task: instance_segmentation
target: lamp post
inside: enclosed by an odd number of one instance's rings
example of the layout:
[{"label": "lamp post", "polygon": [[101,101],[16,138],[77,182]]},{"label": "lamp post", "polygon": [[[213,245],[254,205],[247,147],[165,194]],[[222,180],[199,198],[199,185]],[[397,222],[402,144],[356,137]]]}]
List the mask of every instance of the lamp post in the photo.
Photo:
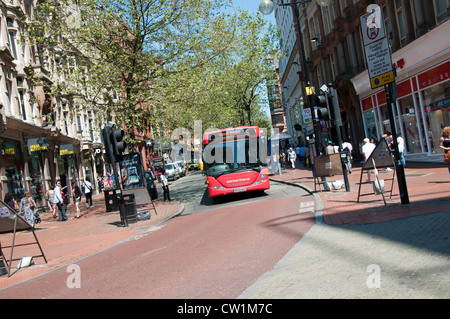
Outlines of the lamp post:
[{"label": "lamp post", "polygon": [[[316,154],[320,155],[319,154],[318,142],[319,136],[318,124],[317,119],[315,116],[314,107],[311,101],[311,96],[314,95],[314,88],[311,86],[304,46],[302,34],[302,30],[300,24],[300,16],[297,5],[299,5],[311,2],[312,0],[297,1],[293,1],[288,3],[284,3],[284,0],[281,0],[281,3],[276,4],[279,6],[289,6],[293,9],[296,20],[297,28],[299,32],[299,40],[302,59],[303,69],[306,84],[303,91],[304,99],[308,101],[309,106],[313,121],[315,148]],[[259,10],[262,14],[267,15],[272,13],[274,9],[275,5],[272,0],[262,0],[259,6]],[[330,0],[315,0],[320,6],[326,6],[329,4]]]}]

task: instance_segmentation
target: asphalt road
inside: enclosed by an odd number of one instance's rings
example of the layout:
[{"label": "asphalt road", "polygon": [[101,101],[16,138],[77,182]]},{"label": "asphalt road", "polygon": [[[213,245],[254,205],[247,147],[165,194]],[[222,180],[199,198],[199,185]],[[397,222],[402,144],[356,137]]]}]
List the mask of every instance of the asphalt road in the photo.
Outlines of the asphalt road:
[{"label": "asphalt road", "polygon": [[264,195],[245,194],[216,203],[205,197],[204,177],[199,174],[192,174],[172,183],[171,188],[173,199],[182,201],[186,208],[184,214],[167,222],[158,228],[152,228],[99,253],[88,256],[71,265],[67,265],[4,290],[0,293],[19,298],[85,298],[89,299],[106,298],[134,299],[151,298],[167,299],[180,298],[186,299],[197,298],[236,298],[261,276],[272,268],[302,237],[314,224],[314,198],[299,188],[273,183],[271,189]]}]

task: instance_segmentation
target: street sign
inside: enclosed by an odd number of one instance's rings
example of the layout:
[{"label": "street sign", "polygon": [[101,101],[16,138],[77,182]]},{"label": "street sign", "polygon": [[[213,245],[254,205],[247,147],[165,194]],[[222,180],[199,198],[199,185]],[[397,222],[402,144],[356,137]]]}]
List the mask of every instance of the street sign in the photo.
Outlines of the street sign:
[{"label": "street sign", "polygon": [[360,17],[361,28],[363,39],[364,46],[368,45],[373,42],[377,41],[385,37],[385,33],[381,10],[381,6],[372,6],[370,12],[367,12]]},{"label": "street sign", "polygon": [[373,89],[395,81],[395,77],[392,62],[389,44],[385,34],[384,26],[380,7],[376,5],[372,5],[370,11],[364,14],[360,17],[361,27],[367,64],[371,87]]},{"label": "street sign", "polygon": [[304,108],[302,109],[303,121],[305,124],[308,123],[312,122],[312,118],[311,109],[309,108]]}]

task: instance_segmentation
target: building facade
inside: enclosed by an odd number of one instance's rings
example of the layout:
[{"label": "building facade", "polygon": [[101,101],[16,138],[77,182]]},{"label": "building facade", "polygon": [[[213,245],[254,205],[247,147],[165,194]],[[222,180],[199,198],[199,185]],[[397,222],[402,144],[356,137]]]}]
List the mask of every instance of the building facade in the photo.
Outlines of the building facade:
[{"label": "building facade", "polygon": [[[64,77],[55,71],[59,64],[69,62],[61,57],[53,55],[41,55],[36,47],[29,45],[28,41],[20,41],[27,26],[22,24],[24,16],[33,16],[34,0],[0,0],[0,183],[0,196],[3,200],[6,193],[11,193],[19,200],[27,190],[31,192],[39,206],[46,206],[45,193],[54,186],[56,181],[61,181],[62,185],[67,185],[70,193],[70,181],[75,180],[79,183],[87,177],[94,181],[99,173],[105,171],[102,143],[94,110],[77,111],[74,104],[79,103],[73,96],[57,95],[50,95],[50,87],[64,81]],[[36,80],[30,82],[31,75]]]},{"label": "building facade", "polygon": [[[407,0],[385,1],[333,0],[326,7],[320,7],[315,0],[298,5],[300,31],[296,27],[296,19],[290,6],[277,6],[275,13],[277,24],[281,31],[282,49],[283,54],[280,63],[281,82],[283,86],[287,102],[293,110],[298,110],[297,115],[302,122],[303,98],[302,94],[307,72],[311,83],[316,89],[316,95],[323,84],[330,84],[338,91],[343,128],[343,136],[351,141],[358,157],[359,153],[358,146],[365,137],[380,139],[383,134],[391,130],[383,87],[372,91],[370,87],[359,19],[366,11],[368,6],[374,2],[382,8],[385,31],[388,37],[392,53],[392,60],[397,72],[396,78],[398,98],[393,106],[396,131],[406,139],[406,158],[411,160],[440,161],[442,157],[441,150],[437,147],[442,127],[449,125],[448,114],[448,63],[450,56],[448,32],[450,0]],[[319,127],[322,137],[321,144],[327,139],[333,139],[326,122],[321,122]],[[300,35],[304,46],[307,63],[307,70],[302,69],[300,43]]]}]

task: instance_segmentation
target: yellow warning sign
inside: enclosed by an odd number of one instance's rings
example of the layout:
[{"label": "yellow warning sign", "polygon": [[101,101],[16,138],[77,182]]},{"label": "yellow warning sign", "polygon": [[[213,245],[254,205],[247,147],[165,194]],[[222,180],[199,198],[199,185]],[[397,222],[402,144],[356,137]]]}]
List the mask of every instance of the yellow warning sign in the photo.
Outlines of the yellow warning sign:
[{"label": "yellow warning sign", "polygon": [[394,71],[390,71],[383,74],[377,76],[370,79],[371,84],[371,88],[374,89],[376,88],[395,81]]}]

